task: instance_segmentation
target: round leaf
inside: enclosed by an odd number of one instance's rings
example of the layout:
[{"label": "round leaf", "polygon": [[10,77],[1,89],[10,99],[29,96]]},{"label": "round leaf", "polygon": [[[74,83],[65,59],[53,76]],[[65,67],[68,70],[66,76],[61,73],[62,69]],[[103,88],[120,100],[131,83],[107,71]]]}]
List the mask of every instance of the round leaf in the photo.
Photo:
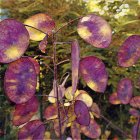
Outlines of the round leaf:
[{"label": "round leaf", "polygon": [[118,64],[123,67],[129,67],[135,64],[139,58],[140,56],[139,57],[140,51],[140,36],[138,35],[133,35],[129,37],[128,37],[122,45],[119,50],[118,55]]},{"label": "round leaf", "polygon": [[43,40],[43,39],[46,35],[47,34],[52,34],[51,33],[52,31],[55,27],[55,23],[53,19],[48,15],[43,13],[39,13],[39,14],[34,15],[30,17],[24,22],[25,24],[36,28],[46,33],[46,34],[43,33],[39,31],[37,31],[37,30],[30,27],[28,27],[26,26],[27,29],[29,33],[30,37],[31,40],[38,41]]},{"label": "round leaf", "polygon": [[104,92],[106,88],[108,79],[108,75],[106,70],[105,67],[104,63],[98,58],[94,56],[90,56],[83,58],[80,62],[80,71],[81,75],[89,87],[93,90],[99,92]]},{"label": "round leaf", "polygon": [[24,139],[28,140],[26,139],[39,140],[43,140],[45,132],[45,127],[41,121],[39,120],[34,120],[29,122],[21,128],[18,133],[18,139],[20,140],[24,140],[22,139],[26,140]]},{"label": "round leaf", "polygon": [[118,85],[117,88],[117,93],[118,97],[122,104],[128,104],[132,97],[133,92],[133,88],[132,81],[131,80],[127,78],[124,78],[120,80]]},{"label": "round leaf", "polygon": [[85,135],[91,138],[99,138],[99,137],[101,134],[101,129],[99,125],[98,125],[94,119],[91,119],[90,122],[89,126],[81,126],[80,129],[81,127],[81,132]]},{"label": "round leaf", "polygon": [[76,119],[77,122],[82,125],[87,125],[85,126],[89,125],[90,121],[90,115],[88,109],[86,105],[83,101],[77,100],[76,100],[74,104],[74,111],[76,115],[77,118]]},{"label": "round leaf", "polygon": [[130,100],[130,104],[132,107],[139,108],[140,110],[140,96],[136,96],[134,97]]},{"label": "round leaf", "polygon": [[109,98],[109,102],[112,104],[116,105],[121,104],[121,101],[120,101],[116,92],[115,92],[111,94]]},{"label": "round leaf", "polygon": [[17,126],[18,126],[25,123],[29,121],[37,111],[39,106],[39,103],[36,97],[34,95],[34,97],[25,103],[21,104],[17,104],[15,107],[15,110],[13,116],[13,124]]},{"label": "round leaf", "polygon": [[20,59],[13,62],[9,64],[9,65],[6,71],[4,79],[4,86],[5,92],[9,99],[17,104],[25,103],[26,102],[33,97],[34,93],[35,95],[37,81],[37,77],[36,72],[34,66],[30,60],[26,57],[22,58],[20,58]]},{"label": "round leaf", "polygon": [[109,45],[111,41],[112,36],[112,32],[110,27],[108,23],[102,18],[101,17],[94,14],[90,14],[92,15],[88,15],[84,17],[79,21],[77,30],[79,35],[80,35],[80,37],[84,39],[87,42],[95,47],[100,48],[107,48]]},{"label": "round leaf", "polygon": [[3,63],[8,63],[14,61],[18,59],[23,55],[27,48],[29,44],[29,36],[28,32],[22,23],[13,19],[7,19],[0,22],[0,34],[1,32],[0,39],[0,62]]}]

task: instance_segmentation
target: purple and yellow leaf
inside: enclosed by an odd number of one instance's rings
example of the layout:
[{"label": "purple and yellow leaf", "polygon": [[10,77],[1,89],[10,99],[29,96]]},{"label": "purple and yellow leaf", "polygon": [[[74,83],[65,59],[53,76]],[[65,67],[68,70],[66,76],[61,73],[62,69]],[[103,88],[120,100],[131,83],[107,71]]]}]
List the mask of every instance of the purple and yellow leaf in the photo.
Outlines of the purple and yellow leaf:
[{"label": "purple and yellow leaf", "polygon": [[77,95],[75,99],[78,100],[80,100],[84,102],[87,106],[87,107],[91,107],[93,102],[92,98],[89,96],[87,92],[83,90],[79,90],[80,95],[79,93],[78,97]]},{"label": "purple and yellow leaf", "polygon": [[30,60],[29,61],[28,57],[23,57],[9,64],[9,65],[6,71],[4,79],[4,86],[5,92],[9,99],[13,102],[17,104],[25,103],[26,102],[33,97],[34,93],[35,95],[37,81],[37,77],[36,72],[34,66]]},{"label": "purple and yellow leaf", "polygon": [[18,126],[23,124],[29,121],[37,111],[39,106],[39,103],[36,97],[34,95],[34,97],[30,99],[30,100],[25,103],[21,104],[17,104],[15,107],[15,110],[13,114],[13,120],[12,120],[14,125]]},{"label": "purple and yellow leaf", "polygon": [[84,17],[79,21],[77,30],[79,35],[80,35],[81,39],[82,38],[88,43],[94,46],[94,47],[101,48],[106,48],[110,45],[112,36],[112,33],[110,25],[101,17],[94,14],[89,14],[91,15],[88,15]]},{"label": "purple and yellow leaf", "polygon": [[100,59],[94,56],[90,56],[83,58],[80,62],[80,72],[82,77],[89,87],[93,90],[97,92],[104,92],[106,88],[108,79],[108,75],[104,64]]},{"label": "purple and yellow leaf", "polygon": [[0,22],[0,34],[1,32],[0,39],[0,63],[9,63],[18,59],[23,55],[28,47],[29,43],[29,35],[27,30],[22,23],[13,19],[7,19]]},{"label": "purple and yellow leaf", "polygon": [[123,67],[129,67],[135,64],[138,60],[140,56],[139,57],[140,51],[140,36],[138,35],[133,35],[129,37],[124,41],[124,42],[120,48],[118,52],[118,64]]},{"label": "purple and yellow leaf", "polygon": [[112,93],[109,97],[109,102],[112,104],[116,105],[121,104],[121,102],[119,98],[118,99],[118,94],[116,92]]},{"label": "purple and yellow leaf", "polygon": [[78,80],[79,72],[79,68],[80,54],[80,49],[79,44],[77,40],[74,40],[71,45],[71,52],[72,66],[72,96],[74,94],[77,88]]},{"label": "purple and yellow leaf", "polygon": [[132,116],[139,117],[140,117],[140,113],[137,109],[133,108],[131,108],[130,107],[129,112]]},{"label": "purple and yellow leaf", "polygon": [[40,66],[37,60],[33,58],[29,57],[28,56],[29,59],[33,64],[37,75],[39,75],[40,71]]},{"label": "purple and yellow leaf", "polygon": [[76,115],[76,121],[81,125],[83,125],[88,126],[90,122],[90,116],[88,108],[84,102],[80,100],[76,100],[74,104],[74,111]]},{"label": "purple and yellow leaf", "polygon": [[35,120],[31,121],[26,124],[21,128],[20,129],[18,133],[18,139],[20,140],[24,140],[22,139],[26,140],[24,139],[29,140],[43,140],[45,132],[45,127],[43,123],[39,120]]},{"label": "purple and yellow leaf", "polygon": [[43,33],[34,29],[30,27],[26,27],[29,33],[30,37],[31,40],[38,41],[43,40],[43,39],[46,35],[46,34],[51,34],[53,29],[55,28],[55,23],[53,19],[48,15],[44,13],[41,13],[34,15],[30,17],[26,20],[25,21],[24,23],[27,25],[34,27],[46,33],[45,35],[44,33]]},{"label": "purple and yellow leaf", "polygon": [[128,78],[124,78],[120,80],[118,85],[117,88],[117,93],[118,97],[122,104],[128,104],[130,101],[132,97],[133,93],[133,88],[132,81]]},{"label": "purple and yellow leaf", "polygon": [[91,119],[90,122],[89,126],[81,126],[80,129],[81,127],[81,132],[85,135],[90,138],[99,138],[99,137],[101,134],[101,129],[99,125],[98,125],[94,119]]}]

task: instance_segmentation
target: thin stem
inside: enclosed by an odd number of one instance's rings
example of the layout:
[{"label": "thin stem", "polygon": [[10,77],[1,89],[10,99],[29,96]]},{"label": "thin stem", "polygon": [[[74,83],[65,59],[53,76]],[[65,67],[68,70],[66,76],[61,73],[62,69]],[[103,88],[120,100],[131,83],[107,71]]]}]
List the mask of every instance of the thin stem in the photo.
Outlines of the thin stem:
[{"label": "thin stem", "polygon": [[69,62],[70,60],[71,59],[68,59],[64,60],[58,63],[57,66],[66,62]]},{"label": "thin stem", "polygon": [[82,18],[82,16],[77,18],[76,18],[66,23],[61,27],[57,30],[56,31],[54,34],[56,34],[62,29],[70,24],[71,24],[76,21]]},{"label": "thin stem", "polygon": [[55,44],[60,45],[67,44],[71,44],[71,42],[55,42]]},{"label": "thin stem", "polygon": [[40,32],[44,33],[46,35],[48,34],[43,31],[39,29],[29,25],[24,24],[24,26],[26,26],[34,29],[39,31]]},{"label": "thin stem", "polygon": [[61,121],[61,117],[59,105],[60,105],[59,102],[58,88],[57,77],[57,71],[56,56],[56,44],[53,42],[56,42],[56,37],[55,39],[54,33],[52,37],[53,47],[53,57],[54,71],[54,94],[57,95],[57,99],[58,113],[59,124],[59,128],[60,140],[62,140],[62,131],[61,130],[62,126]]}]

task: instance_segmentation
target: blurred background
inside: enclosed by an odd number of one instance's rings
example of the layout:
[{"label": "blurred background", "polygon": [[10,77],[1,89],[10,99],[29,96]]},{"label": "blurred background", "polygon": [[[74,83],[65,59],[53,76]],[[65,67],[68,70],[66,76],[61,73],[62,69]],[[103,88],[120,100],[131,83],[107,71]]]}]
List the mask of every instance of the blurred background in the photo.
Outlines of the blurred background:
[{"label": "blurred background", "polygon": [[[57,28],[61,27],[65,23],[80,16],[86,15],[90,13],[95,13],[101,16],[108,21],[111,26],[113,35],[112,41],[110,47],[106,49],[99,49],[92,46],[83,41],[79,36],[77,32],[77,22],[75,22],[69,26],[60,31],[58,35],[58,41],[69,41],[74,39],[78,39],[80,46],[80,54],[81,58],[85,56],[92,55],[96,56],[103,60],[106,66],[107,70],[109,74],[109,79],[107,88],[104,94],[100,94],[96,93],[86,86],[83,80],[81,78],[78,87],[80,89],[85,89],[99,106],[103,115],[107,117],[110,120],[116,125],[130,134],[132,127],[136,121],[135,117],[130,115],[128,111],[129,111],[130,105],[111,105],[108,100],[111,93],[115,92],[118,82],[121,78],[128,77],[132,79],[134,84],[134,95],[140,95],[140,61],[138,61],[136,65],[128,68],[118,67],[116,57],[118,49],[126,38],[131,35],[136,34],[140,34],[140,0],[0,0],[0,20],[7,18],[13,18],[18,20],[22,22],[29,17],[35,14],[40,13],[46,13],[51,16],[56,22]],[[5,70],[7,66],[1,64],[0,67],[0,140],[13,140],[17,139],[17,128],[12,126],[11,119],[11,112],[14,106],[7,99],[4,95],[3,88],[3,79]],[[44,94],[49,94],[52,88],[52,82],[53,76],[51,72],[46,65],[48,65],[53,68],[52,62],[48,60],[39,59],[40,63],[41,72],[39,77],[39,81],[37,89],[37,95]],[[102,130],[102,134],[101,139],[105,140],[104,135],[107,131],[110,134],[108,139],[115,140],[115,138],[122,140],[123,136],[116,130],[111,127],[108,123],[101,119],[96,120],[101,126]],[[57,45],[57,61],[59,62],[65,60],[70,59],[71,55],[70,53],[71,47],[67,44],[62,45]],[[59,81],[63,75],[67,72],[71,72],[71,64],[69,61],[62,64],[58,66],[59,75]],[[28,50],[25,55],[40,55],[41,53],[38,49],[38,42],[31,41],[30,46]],[[40,115],[43,121],[43,110],[48,104],[45,98],[38,96],[38,98],[40,101]],[[51,46],[47,45],[47,54],[49,57],[52,53]],[[71,75],[66,84],[68,88],[71,84]],[[71,136],[69,128],[64,135],[67,136]],[[49,131],[51,126],[46,126]],[[84,139],[89,139],[84,136],[81,137]]]}]

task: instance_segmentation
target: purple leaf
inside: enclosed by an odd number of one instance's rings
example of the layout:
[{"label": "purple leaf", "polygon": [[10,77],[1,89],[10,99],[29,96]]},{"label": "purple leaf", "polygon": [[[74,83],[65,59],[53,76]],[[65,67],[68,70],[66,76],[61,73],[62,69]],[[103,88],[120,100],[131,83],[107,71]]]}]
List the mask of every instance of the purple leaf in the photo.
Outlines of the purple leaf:
[{"label": "purple leaf", "polygon": [[39,103],[36,97],[34,95],[34,97],[30,99],[30,100],[25,103],[21,104],[17,104],[15,107],[15,110],[13,116],[13,124],[17,126],[18,126],[25,123],[29,121],[37,111],[39,106]]},{"label": "purple leaf", "polygon": [[133,97],[130,101],[130,105],[133,107],[140,109],[140,96],[137,96]]},{"label": "purple leaf", "polygon": [[89,125],[90,121],[90,115],[88,109],[86,105],[83,101],[77,100],[76,99],[74,106],[74,111],[76,115],[77,119],[76,117],[76,121],[81,125],[87,125],[85,126]]},{"label": "purple leaf", "polygon": [[36,90],[37,78],[36,72],[33,63],[27,58],[29,57],[23,57],[9,64],[9,65],[6,71],[4,79],[4,86],[5,92],[9,99],[15,103],[18,104],[24,103],[28,101],[28,100],[32,98],[35,93]]},{"label": "purple leaf", "polygon": [[28,32],[22,23],[13,19],[7,19],[0,22],[0,34],[1,32],[0,39],[0,62],[3,63],[8,63],[14,61],[18,59],[23,55],[27,48],[29,44],[29,36]]},{"label": "purple leaf", "polygon": [[122,45],[119,50],[118,55],[118,64],[123,67],[129,67],[135,64],[139,58],[140,56],[139,57],[140,51],[140,36],[138,35],[133,35],[129,37],[128,37]]},{"label": "purple leaf", "polygon": [[39,43],[39,48],[43,54],[44,53],[46,52],[46,47],[48,43],[47,39],[49,38],[46,36],[45,36],[43,40]]},{"label": "purple leaf", "polygon": [[133,126],[132,131],[132,139],[135,140],[139,140],[140,136],[140,119],[138,119],[138,122]]},{"label": "purple leaf", "polygon": [[106,88],[108,79],[108,75],[104,64],[100,59],[94,56],[90,56],[83,58],[80,62],[80,72],[82,77],[90,88],[95,91],[100,92],[104,92]]},{"label": "purple leaf", "polygon": [[80,58],[79,54],[80,56],[80,51],[79,44],[77,40],[74,40],[72,43],[71,48],[71,52],[72,66],[72,94],[74,94],[77,88],[78,79],[79,71],[79,64]]},{"label": "purple leaf", "polygon": [[99,137],[101,134],[101,129],[99,125],[98,125],[94,119],[91,119],[90,122],[89,126],[82,126],[81,127],[80,126],[81,130],[82,133],[90,138],[99,138]]},{"label": "purple leaf", "polygon": [[43,123],[39,120],[34,120],[29,122],[21,128],[18,133],[18,139],[21,140],[26,139],[39,140],[43,140],[45,132],[45,127]]},{"label": "purple leaf", "polygon": [[79,35],[80,35],[80,37],[84,39],[86,42],[94,46],[94,47],[101,48],[107,48],[111,42],[112,34],[112,32],[109,24],[102,18],[101,17],[94,14],[89,14],[91,15],[88,15],[84,17],[79,21],[77,30]]},{"label": "purple leaf", "polygon": [[117,88],[117,93],[118,97],[122,104],[128,104],[132,97],[133,92],[133,88],[132,81],[128,78],[124,78],[120,80]]},{"label": "purple leaf", "polygon": [[140,112],[134,108],[130,108],[129,111],[130,114],[136,117],[140,117]]}]

